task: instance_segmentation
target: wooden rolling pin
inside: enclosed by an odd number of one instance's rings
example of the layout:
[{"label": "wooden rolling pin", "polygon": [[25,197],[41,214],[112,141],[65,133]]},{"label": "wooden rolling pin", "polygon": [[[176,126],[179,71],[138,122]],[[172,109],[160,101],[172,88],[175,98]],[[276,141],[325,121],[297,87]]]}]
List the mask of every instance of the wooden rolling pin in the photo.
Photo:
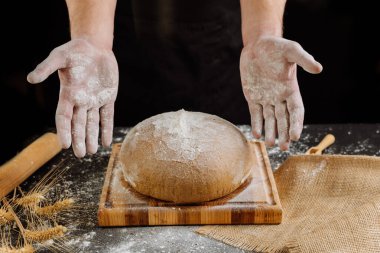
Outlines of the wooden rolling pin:
[{"label": "wooden rolling pin", "polygon": [[57,135],[53,133],[46,133],[40,137],[24,149],[18,154],[13,158],[0,167],[0,199],[5,196],[30,176],[38,169],[53,157],[62,150],[60,142]]}]

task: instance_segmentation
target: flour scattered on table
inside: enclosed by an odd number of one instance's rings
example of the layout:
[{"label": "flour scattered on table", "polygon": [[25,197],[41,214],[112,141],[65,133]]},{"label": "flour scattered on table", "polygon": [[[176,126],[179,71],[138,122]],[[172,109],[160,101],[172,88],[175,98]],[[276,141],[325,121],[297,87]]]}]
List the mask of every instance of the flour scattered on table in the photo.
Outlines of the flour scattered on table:
[{"label": "flour scattered on table", "polygon": [[131,251],[132,246],[136,243],[134,241],[130,241],[128,242],[123,242],[116,246],[109,249],[109,252],[118,253],[126,253],[133,252],[135,251]]},{"label": "flour scattered on table", "polygon": [[85,249],[91,245],[91,241],[94,237],[96,234],[97,233],[93,231],[84,234],[80,236],[75,236],[75,238],[73,238],[65,243],[68,246],[76,246],[74,247],[84,252],[86,252]]},{"label": "flour scattered on table", "polygon": [[364,139],[366,140],[355,142],[357,143],[353,143],[345,147],[345,148],[341,153],[341,154],[348,155],[357,155],[366,154],[366,151],[369,149],[373,149],[374,147],[374,146],[370,141],[370,139]]}]

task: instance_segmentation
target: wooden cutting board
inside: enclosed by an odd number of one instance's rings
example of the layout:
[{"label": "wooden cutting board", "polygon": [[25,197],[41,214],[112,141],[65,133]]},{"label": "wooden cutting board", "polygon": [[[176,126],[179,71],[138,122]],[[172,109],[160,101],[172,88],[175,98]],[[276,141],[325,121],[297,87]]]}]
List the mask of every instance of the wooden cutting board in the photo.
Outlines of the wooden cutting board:
[{"label": "wooden cutting board", "polygon": [[212,201],[194,204],[178,205],[173,203],[151,198],[134,191],[123,178],[122,171],[118,160],[118,156],[121,144],[114,144],[107,170],[104,184],[100,200],[98,215],[98,222],[100,226],[138,226],[171,225],[220,224],[277,224],[281,223],[282,215],[282,209],[274,179],[265,146],[262,142],[250,142],[254,151],[252,155],[254,156],[255,163],[252,169],[252,174],[244,184],[231,194],[219,199]]}]

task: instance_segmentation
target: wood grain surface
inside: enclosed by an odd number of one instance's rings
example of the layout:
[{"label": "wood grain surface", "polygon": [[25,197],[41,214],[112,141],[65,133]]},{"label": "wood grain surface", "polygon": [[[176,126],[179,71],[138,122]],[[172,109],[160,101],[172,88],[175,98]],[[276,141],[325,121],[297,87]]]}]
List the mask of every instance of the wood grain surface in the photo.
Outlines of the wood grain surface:
[{"label": "wood grain surface", "polygon": [[281,223],[282,215],[282,209],[274,179],[265,146],[262,142],[250,142],[253,151],[253,155],[255,162],[249,179],[235,191],[227,196],[213,201],[193,204],[180,205],[148,197],[137,192],[124,180],[120,164],[118,160],[118,156],[121,144],[114,144],[107,170],[104,184],[100,199],[98,214],[98,224],[101,226],[143,226],[166,225],[223,224],[277,224]]},{"label": "wood grain surface", "polygon": [[57,135],[53,133],[47,133],[35,140],[35,141],[25,148],[13,158],[0,167],[0,199],[5,196],[30,176],[38,169],[52,158],[62,150],[61,144]]}]

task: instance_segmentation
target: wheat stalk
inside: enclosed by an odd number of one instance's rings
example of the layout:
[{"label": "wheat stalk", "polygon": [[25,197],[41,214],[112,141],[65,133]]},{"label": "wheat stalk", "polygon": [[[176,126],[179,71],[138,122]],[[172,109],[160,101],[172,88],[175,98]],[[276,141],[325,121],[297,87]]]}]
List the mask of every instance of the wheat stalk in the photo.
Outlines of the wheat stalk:
[{"label": "wheat stalk", "polygon": [[[9,253],[33,253],[36,251],[35,250],[32,245],[31,245],[25,240],[24,231],[25,230],[21,222],[16,214],[13,209],[11,204],[10,204],[6,198],[5,197],[2,201],[4,204],[5,208],[7,208],[7,213],[11,215],[16,223],[19,229],[24,240],[24,246],[19,248],[17,248],[10,246],[6,245],[2,245],[0,248],[0,252]],[[4,242],[4,237],[2,241]]]},{"label": "wheat stalk", "polygon": [[25,208],[29,208],[35,206],[46,199],[45,197],[49,190],[53,188],[53,186],[57,181],[61,179],[62,175],[68,170],[69,167],[61,168],[65,162],[61,161],[56,168],[51,170],[43,176],[43,178],[30,190],[25,195],[19,186],[18,188],[22,196],[14,200],[15,204],[19,205]]},{"label": "wheat stalk", "polygon": [[67,228],[61,225],[57,225],[57,226],[41,230],[30,230],[26,229],[24,230],[24,234],[25,238],[29,241],[38,242],[42,242],[64,236],[64,235],[67,231]]},{"label": "wheat stalk", "polygon": [[[72,208],[74,201],[72,198],[68,198],[66,199],[60,200],[51,205],[46,206],[42,207],[35,207],[35,209],[34,210],[37,215],[44,216],[52,216],[62,211]],[[1,214],[0,216],[1,218]]]},{"label": "wheat stalk", "polygon": [[33,248],[33,246],[28,244],[23,247],[19,248],[10,247],[8,246],[4,246],[0,247],[0,252],[5,253],[33,253],[37,251]]},{"label": "wheat stalk", "polygon": [[[12,205],[5,199],[0,199],[4,206],[0,205],[0,253],[30,253],[38,251],[34,247],[42,247],[47,249],[52,252],[77,252],[77,249],[73,248],[65,244],[67,228],[62,225],[58,225],[56,221],[57,214],[75,207],[73,198],[64,198],[54,202],[50,198],[49,191],[53,189],[57,182],[62,178],[63,174],[69,169],[69,165],[62,169],[63,161],[54,168],[44,175],[32,189],[27,192],[23,192],[21,188],[17,186],[19,196],[16,196],[17,189],[15,189],[13,197],[11,200]],[[12,244],[11,237],[18,234],[17,244]],[[17,225],[18,230],[13,226],[1,226],[3,224],[7,225],[11,221]],[[21,212],[16,215],[17,210]],[[25,222],[27,225],[24,229]],[[46,217],[49,219],[42,219]],[[20,221],[20,217],[23,222]]]},{"label": "wheat stalk", "polygon": [[34,192],[35,193],[28,194],[22,197],[15,199],[14,203],[20,206],[25,207],[32,207],[36,205],[42,201],[46,199],[45,198],[42,193]]},{"label": "wheat stalk", "polygon": [[0,209],[0,226],[3,225],[4,225],[12,221],[14,221],[14,219],[13,215],[9,212],[1,208]]}]

